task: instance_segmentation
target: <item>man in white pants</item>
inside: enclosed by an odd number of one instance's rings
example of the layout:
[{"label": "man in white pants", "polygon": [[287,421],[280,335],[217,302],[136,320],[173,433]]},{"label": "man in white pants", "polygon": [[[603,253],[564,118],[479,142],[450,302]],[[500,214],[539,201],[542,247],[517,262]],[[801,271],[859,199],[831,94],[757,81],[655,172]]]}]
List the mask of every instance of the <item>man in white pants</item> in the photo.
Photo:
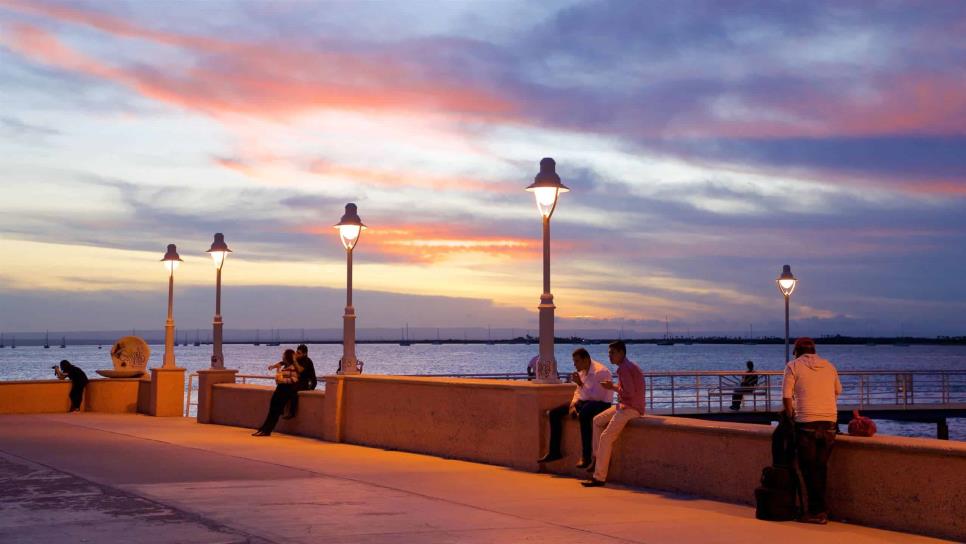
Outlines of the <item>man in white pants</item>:
[{"label": "man in white pants", "polygon": [[641,370],[626,357],[626,347],[624,342],[618,340],[609,344],[608,353],[611,363],[617,365],[618,385],[614,386],[613,382],[604,382],[600,385],[608,389],[616,390],[618,394],[618,404],[601,413],[594,418],[594,442],[595,462],[591,466],[593,473],[592,479],[581,483],[586,487],[597,487],[605,485],[613,446],[623,429],[629,421],[642,415],[645,411],[644,398],[644,379]]}]

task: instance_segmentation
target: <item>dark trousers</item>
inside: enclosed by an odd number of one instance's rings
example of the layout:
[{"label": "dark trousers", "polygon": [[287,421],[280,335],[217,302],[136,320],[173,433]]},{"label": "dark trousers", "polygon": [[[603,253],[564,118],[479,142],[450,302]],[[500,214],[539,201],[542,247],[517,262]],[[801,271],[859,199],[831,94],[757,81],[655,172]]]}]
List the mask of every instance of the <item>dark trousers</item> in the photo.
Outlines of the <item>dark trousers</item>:
[{"label": "dark trousers", "polygon": [[[610,403],[599,401],[578,401],[575,406],[580,426],[582,450],[582,459],[588,462],[592,456],[593,424],[594,417],[610,407]],[[549,411],[550,433],[550,443],[548,451],[550,455],[559,456],[561,452],[562,422],[564,417],[569,413],[569,404],[560,406]]]},{"label": "dark trousers", "polygon": [[743,393],[735,392],[732,397],[732,401],[731,408],[733,410],[739,410],[741,406],[743,398]]},{"label": "dark trousers", "polygon": [[837,423],[829,421],[798,423],[796,427],[796,450],[798,462],[806,488],[808,514],[814,515],[827,512],[827,507],[825,502],[828,462],[835,440]]},{"label": "dark trousers", "polygon": [[84,391],[87,384],[87,382],[72,381],[69,396],[71,404],[70,411],[75,411],[80,409]]},{"label": "dark trousers", "polygon": [[296,384],[279,384],[274,391],[270,401],[269,411],[265,420],[259,430],[265,433],[271,433],[274,429],[286,405],[291,401],[293,397],[297,397],[298,390]]}]

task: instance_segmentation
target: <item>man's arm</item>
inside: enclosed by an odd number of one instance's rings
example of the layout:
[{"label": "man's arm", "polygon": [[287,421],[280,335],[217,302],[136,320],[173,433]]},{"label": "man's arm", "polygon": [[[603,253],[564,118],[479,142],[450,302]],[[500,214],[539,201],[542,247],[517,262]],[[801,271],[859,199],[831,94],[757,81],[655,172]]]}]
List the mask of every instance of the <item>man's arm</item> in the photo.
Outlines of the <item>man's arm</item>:
[{"label": "man's arm", "polygon": [[796,381],[794,373],[790,364],[786,366],[783,377],[782,392],[784,412],[793,418],[794,416],[794,406],[793,401],[795,381]]},{"label": "man's arm", "polygon": [[794,411],[793,398],[783,398],[783,405],[785,413],[791,418],[793,419],[795,414]]}]

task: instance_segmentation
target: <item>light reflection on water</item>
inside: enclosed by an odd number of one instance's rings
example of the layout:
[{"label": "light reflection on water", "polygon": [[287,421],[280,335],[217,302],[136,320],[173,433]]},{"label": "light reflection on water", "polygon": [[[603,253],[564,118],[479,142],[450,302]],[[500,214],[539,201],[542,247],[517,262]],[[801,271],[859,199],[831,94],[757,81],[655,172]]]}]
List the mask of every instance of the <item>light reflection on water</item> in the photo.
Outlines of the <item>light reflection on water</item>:
[{"label": "light reflection on water", "polygon": [[[356,355],[365,362],[365,373],[382,374],[487,373],[524,372],[528,360],[537,353],[538,345],[504,344],[417,344],[407,347],[391,344],[359,344]],[[743,371],[745,360],[753,360],[759,370],[781,370],[784,345],[690,345],[658,346],[651,344],[630,344],[627,355],[646,371],[733,370]],[[819,354],[829,359],[841,370],[966,370],[966,346],[822,346],[819,341]],[[70,346],[66,348],[31,346],[0,349],[0,380],[53,379],[51,366],[66,358],[82,368],[92,377],[96,377],[94,370],[111,368],[109,344],[102,349],[92,346]],[[224,346],[226,367],[237,369],[243,374],[268,374],[266,367],[280,359],[283,350],[295,345],[269,346],[232,344]],[[177,364],[191,372],[209,367],[211,345],[177,346],[176,351]],[[335,372],[342,348],[340,344],[311,344],[309,348],[319,376]],[[879,433],[935,437],[935,425],[929,424],[888,422],[879,420]],[[556,353],[561,373],[573,371],[570,354],[579,345],[557,344]],[[966,440],[966,419],[949,419],[950,437],[959,440]],[[606,344],[584,345],[595,359],[606,362]],[[160,366],[164,346],[152,345],[150,367]]]}]

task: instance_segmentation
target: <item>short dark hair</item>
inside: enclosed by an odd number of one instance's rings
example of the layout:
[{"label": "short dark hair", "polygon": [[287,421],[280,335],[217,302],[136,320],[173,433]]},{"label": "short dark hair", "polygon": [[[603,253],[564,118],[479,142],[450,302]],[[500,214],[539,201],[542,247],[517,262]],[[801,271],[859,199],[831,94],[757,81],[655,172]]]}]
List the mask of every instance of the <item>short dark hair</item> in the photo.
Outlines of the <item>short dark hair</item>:
[{"label": "short dark hair", "polygon": [[749,360],[745,362],[747,367],[750,370],[754,369],[754,365],[753,361]]},{"label": "short dark hair", "polygon": [[806,354],[816,354],[816,346],[814,340],[808,337],[800,337],[795,341],[794,348],[794,353],[798,356]]},{"label": "short dark hair", "polygon": [[590,354],[585,348],[581,347],[573,350],[572,356],[577,357],[583,359],[590,359]]},{"label": "short dark hair", "polygon": [[301,352],[307,354],[308,350],[307,346],[303,343],[304,344],[299,344],[296,349],[296,351]]},{"label": "short dark hair", "polygon": [[609,348],[614,349],[622,353],[626,354],[626,347],[625,343],[621,340],[615,340],[617,341],[610,342],[608,346]]}]

